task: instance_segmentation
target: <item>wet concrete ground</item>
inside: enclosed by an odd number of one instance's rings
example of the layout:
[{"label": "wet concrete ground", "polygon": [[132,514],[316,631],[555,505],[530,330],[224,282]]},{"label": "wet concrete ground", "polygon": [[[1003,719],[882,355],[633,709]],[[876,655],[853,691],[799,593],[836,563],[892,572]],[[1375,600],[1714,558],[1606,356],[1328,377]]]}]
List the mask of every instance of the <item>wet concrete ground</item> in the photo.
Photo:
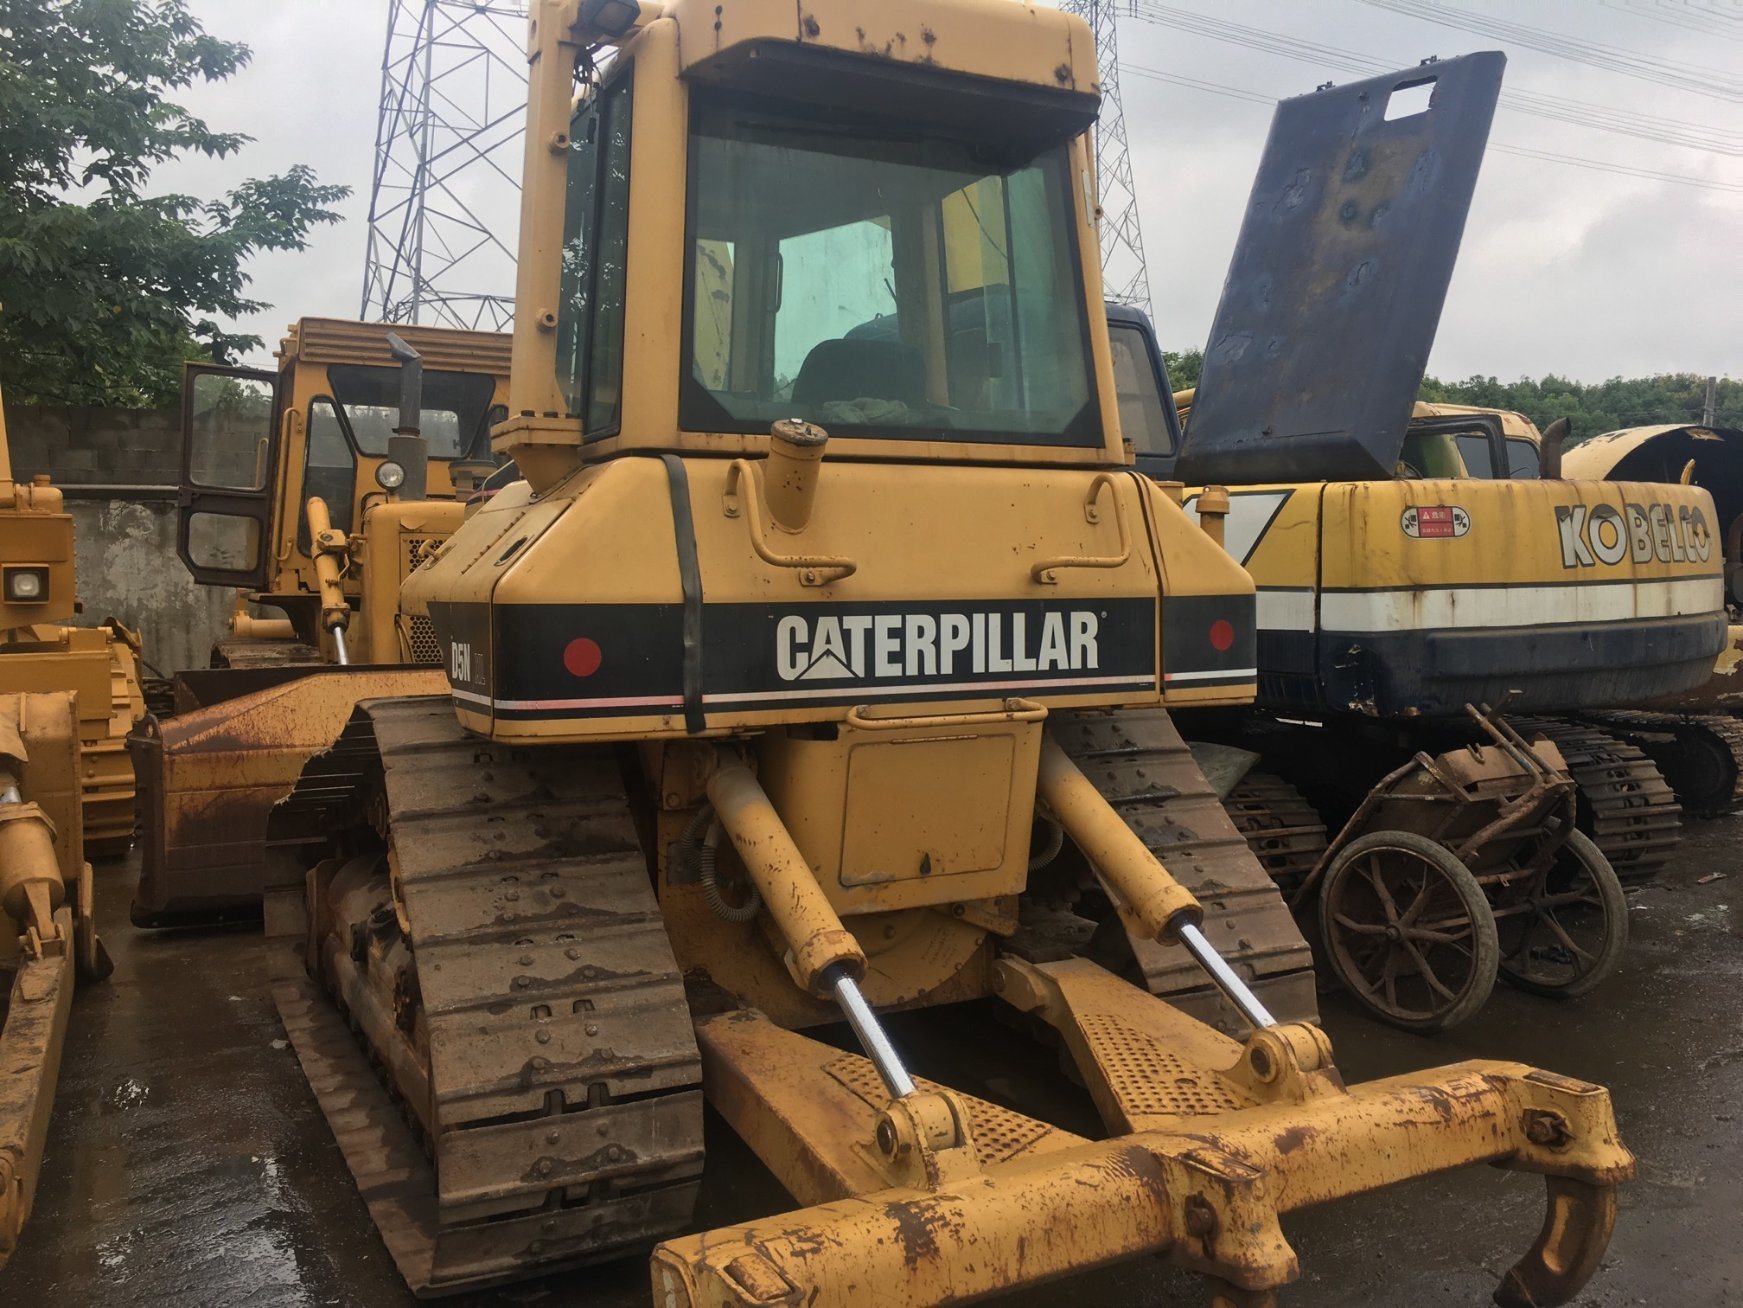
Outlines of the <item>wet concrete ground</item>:
[{"label": "wet concrete ground", "polygon": [[[249,931],[164,935],[134,932],[124,921],[131,872],[119,866],[98,874],[116,975],[78,997],[38,1206],[20,1251],[0,1278],[0,1302],[12,1304],[401,1305],[412,1303],[379,1241],[282,1033],[263,982],[265,943]],[[1473,1057],[1516,1058],[1611,1086],[1626,1141],[1641,1157],[1641,1177],[1625,1188],[1615,1241],[1580,1305],[1743,1305],[1743,817],[1693,827],[1678,865],[1633,901],[1633,939],[1624,969],[1585,1001],[1564,1005],[1500,989],[1480,1019],[1438,1040],[1407,1036],[1370,1023],[1332,996],[1324,1020],[1350,1081]],[[1301,1256],[1304,1279],[1283,1296],[1289,1308],[1347,1305],[1478,1305],[1536,1231],[1543,1211],[1540,1180],[1489,1169],[1470,1169],[1291,1218],[1285,1229]],[[970,1008],[930,1041],[909,1023],[897,1031],[921,1070],[991,1097],[1034,1089],[1055,1097],[1062,1118],[1083,1107],[1010,1035]],[[1148,1260],[1042,1287],[1004,1302],[1021,1305],[1203,1303],[1194,1281]],[[448,1301],[459,1306],[646,1304],[645,1264],[636,1261]],[[779,1189],[723,1126],[711,1122],[703,1220],[714,1223],[782,1208]],[[989,1049],[963,1067],[966,1027],[983,1028]]]}]

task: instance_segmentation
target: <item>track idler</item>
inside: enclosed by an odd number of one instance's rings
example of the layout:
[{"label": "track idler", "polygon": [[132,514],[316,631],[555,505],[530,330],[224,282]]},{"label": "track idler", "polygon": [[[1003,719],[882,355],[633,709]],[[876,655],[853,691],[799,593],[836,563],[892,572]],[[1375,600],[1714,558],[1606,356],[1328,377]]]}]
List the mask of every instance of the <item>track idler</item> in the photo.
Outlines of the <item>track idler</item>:
[{"label": "track idler", "polygon": [[1512,1063],[1471,1062],[1345,1088],[1323,1032],[1306,1023],[1278,1024],[1202,936],[1197,906],[1050,738],[1040,753],[1039,798],[1096,869],[1130,927],[1186,948],[1255,1028],[1240,1044],[1083,959],[1038,964],[1007,956],[994,963],[994,990],[1008,1005],[1055,1030],[1102,1116],[1110,1138],[1087,1140],[911,1075],[856,988],[866,963],[748,767],[729,753],[717,755],[707,794],[788,947],[786,965],[803,987],[837,998],[860,1039],[867,1061],[782,1028],[752,1009],[703,1018],[696,1023],[709,1099],[806,1207],[662,1244],[652,1258],[653,1300],[664,1308],[839,1308],[875,1300],[916,1305],[955,1304],[1144,1254],[1159,1254],[1205,1277],[1211,1304],[1263,1308],[1300,1270],[1279,1223],[1283,1213],[1460,1166],[1489,1163],[1546,1175],[1550,1209],[1536,1242],[1504,1278],[1494,1297],[1507,1308],[1567,1303],[1593,1273],[1615,1223],[1615,1185],[1633,1174],[1634,1159],[1619,1143],[1607,1090]]}]

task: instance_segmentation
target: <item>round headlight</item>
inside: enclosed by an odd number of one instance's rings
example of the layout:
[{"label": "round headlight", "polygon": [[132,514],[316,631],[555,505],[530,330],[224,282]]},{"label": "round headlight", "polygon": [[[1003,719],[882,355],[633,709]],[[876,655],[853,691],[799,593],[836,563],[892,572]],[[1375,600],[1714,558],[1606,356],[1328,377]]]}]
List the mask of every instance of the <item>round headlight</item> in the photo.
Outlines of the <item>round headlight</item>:
[{"label": "round headlight", "polygon": [[24,571],[13,574],[10,579],[11,598],[25,601],[38,599],[42,596],[44,580],[40,573]]},{"label": "round headlight", "polygon": [[395,490],[404,484],[406,476],[405,468],[398,463],[390,460],[380,463],[375,472],[375,478],[379,486],[386,490]]}]

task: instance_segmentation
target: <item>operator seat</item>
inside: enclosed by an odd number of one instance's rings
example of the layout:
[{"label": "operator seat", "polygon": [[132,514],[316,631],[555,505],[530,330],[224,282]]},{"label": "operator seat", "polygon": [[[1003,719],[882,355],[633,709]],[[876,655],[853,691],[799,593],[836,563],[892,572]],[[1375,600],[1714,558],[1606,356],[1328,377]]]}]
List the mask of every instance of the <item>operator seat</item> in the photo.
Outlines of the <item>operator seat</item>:
[{"label": "operator seat", "polygon": [[868,398],[892,400],[916,407],[924,401],[924,376],[920,352],[896,340],[840,338],[821,341],[809,351],[794,382],[792,400],[809,407],[833,401],[849,401]]}]

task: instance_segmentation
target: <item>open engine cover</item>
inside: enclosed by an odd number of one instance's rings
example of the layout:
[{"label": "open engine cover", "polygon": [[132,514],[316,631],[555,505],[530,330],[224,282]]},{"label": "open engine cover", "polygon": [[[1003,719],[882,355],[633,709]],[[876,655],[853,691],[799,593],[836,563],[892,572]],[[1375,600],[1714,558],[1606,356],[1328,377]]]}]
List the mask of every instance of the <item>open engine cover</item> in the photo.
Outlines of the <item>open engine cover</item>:
[{"label": "open engine cover", "polygon": [[[1176,475],[1189,483],[1372,479],[1392,477],[1450,281],[1502,80],[1505,58],[1500,52],[1480,52],[1282,101],[1277,108],[1205,353],[1204,366]],[[1426,85],[1431,98],[1426,110],[1407,111]]]}]

